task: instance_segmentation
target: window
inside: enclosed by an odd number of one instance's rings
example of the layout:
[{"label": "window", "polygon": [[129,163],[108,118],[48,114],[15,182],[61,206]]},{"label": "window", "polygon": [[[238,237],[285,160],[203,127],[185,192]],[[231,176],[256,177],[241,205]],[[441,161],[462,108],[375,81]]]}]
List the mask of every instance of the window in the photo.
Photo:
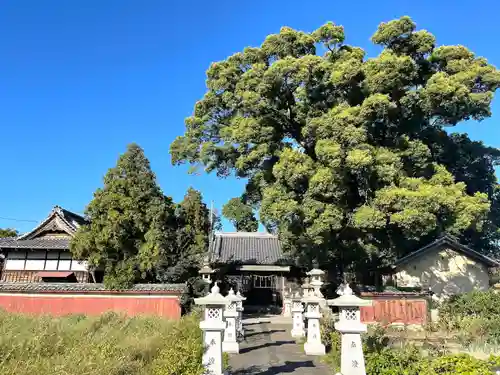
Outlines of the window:
[{"label": "window", "polygon": [[11,251],[13,252],[8,252],[7,257],[5,261],[5,270],[24,270],[26,260],[26,251]]},{"label": "window", "polygon": [[275,288],[276,284],[274,276],[268,276],[254,275],[253,282],[254,280],[254,288]]},{"label": "window", "polygon": [[27,258],[24,270],[43,270],[45,269],[45,265],[46,251],[28,251],[27,254]]},{"label": "window", "polygon": [[40,251],[21,251],[9,252],[5,261],[5,270],[20,270],[41,271],[45,270],[50,271],[68,271],[72,270],[81,271],[86,270],[86,262],[78,262],[72,260],[72,254],[67,251]]}]

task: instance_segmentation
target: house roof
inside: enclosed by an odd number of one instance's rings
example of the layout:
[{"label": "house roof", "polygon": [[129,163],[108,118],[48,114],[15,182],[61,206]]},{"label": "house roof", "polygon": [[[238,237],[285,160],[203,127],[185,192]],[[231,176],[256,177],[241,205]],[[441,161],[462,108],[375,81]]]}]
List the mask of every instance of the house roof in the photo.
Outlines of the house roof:
[{"label": "house roof", "polygon": [[[0,238],[0,249],[60,249],[62,250],[69,249],[69,240],[73,236],[80,226],[87,223],[86,219],[80,215],[64,209],[59,206],[55,206],[47,217],[31,231],[18,237],[4,238]],[[44,236],[45,234],[59,232],[65,233],[68,237],[56,237]]]},{"label": "house roof", "polygon": [[26,240],[21,240],[17,238],[0,238],[0,249],[61,249],[59,250],[69,249],[69,238],[45,238],[41,237],[43,238],[38,238]]},{"label": "house roof", "polygon": [[[56,292],[67,293],[71,292],[80,293],[101,293],[105,292],[114,293],[119,292],[110,290],[100,283],[54,283],[40,282],[36,283],[26,282],[0,282],[0,293],[10,292],[27,293],[47,293]],[[132,287],[120,292],[139,293],[182,293],[185,289],[185,284],[137,284]]]},{"label": "house roof", "polygon": [[500,263],[497,261],[474,250],[458,242],[457,239],[449,235],[442,236],[433,242],[406,256],[401,258],[394,263],[393,267],[396,268],[401,266],[424,255],[425,254],[432,251],[446,246],[456,251],[457,252],[467,256],[476,261],[486,265],[489,267],[500,267]]},{"label": "house roof", "polygon": [[59,206],[55,206],[47,217],[36,227],[33,230],[18,237],[19,240],[24,240],[33,239],[38,237],[45,232],[56,230],[62,231],[72,236],[80,226],[87,223],[86,219],[80,215],[64,209]]},{"label": "house roof", "polygon": [[229,263],[233,262],[242,264],[269,265],[273,265],[287,263],[283,253],[281,243],[277,236],[266,233],[244,232],[236,232],[232,233],[226,232],[220,232],[214,234],[209,247],[209,258],[211,263]]}]

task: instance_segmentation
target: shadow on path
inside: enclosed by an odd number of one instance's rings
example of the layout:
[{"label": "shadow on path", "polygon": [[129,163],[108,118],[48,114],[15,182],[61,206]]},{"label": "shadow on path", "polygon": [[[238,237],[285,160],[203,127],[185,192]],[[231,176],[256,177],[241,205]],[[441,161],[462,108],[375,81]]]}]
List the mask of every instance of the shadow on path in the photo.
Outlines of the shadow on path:
[{"label": "shadow on path", "polygon": [[[277,329],[279,330],[262,331],[258,331],[256,332],[253,330],[250,331],[254,333],[245,334],[245,338],[246,338],[259,335],[271,334],[275,333],[286,332],[286,330],[282,329]],[[247,330],[247,332],[249,331],[251,330]]]},{"label": "shadow on path", "polygon": [[239,370],[232,372],[232,375],[276,375],[288,373],[294,373],[296,369],[303,368],[312,368],[316,367],[310,359],[305,361],[287,361],[283,364],[269,367],[267,369],[263,369],[257,366],[253,366],[247,369]]},{"label": "shadow on path", "polygon": [[332,373],[326,364],[322,363],[318,357],[309,356],[305,355],[302,342],[298,342],[291,337],[290,332],[291,324],[267,323],[262,322],[252,326],[252,334],[247,334],[243,342],[241,342],[239,354],[230,355],[229,359],[230,371],[231,375],[277,375],[281,374],[288,375],[331,375]]},{"label": "shadow on path", "polygon": [[262,349],[263,348],[274,347],[289,344],[295,344],[295,341],[289,340],[287,341],[283,341],[267,342],[263,344],[249,347],[245,347],[241,349],[240,349],[239,353],[242,354],[250,352],[254,350]]}]

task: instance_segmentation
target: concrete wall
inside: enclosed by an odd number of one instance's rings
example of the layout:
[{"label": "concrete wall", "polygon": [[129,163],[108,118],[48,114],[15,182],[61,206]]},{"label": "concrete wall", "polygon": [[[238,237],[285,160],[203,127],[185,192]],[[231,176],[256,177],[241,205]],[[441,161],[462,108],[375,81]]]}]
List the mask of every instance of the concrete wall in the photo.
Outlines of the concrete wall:
[{"label": "concrete wall", "polygon": [[400,267],[395,274],[395,280],[398,287],[421,287],[426,289],[430,287],[436,299],[442,299],[452,295],[464,293],[474,290],[488,290],[490,281],[489,278],[488,268],[484,265],[475,261],[468,257],[448,248],[442,248],[442,249],[427,253],[410,261]]}]

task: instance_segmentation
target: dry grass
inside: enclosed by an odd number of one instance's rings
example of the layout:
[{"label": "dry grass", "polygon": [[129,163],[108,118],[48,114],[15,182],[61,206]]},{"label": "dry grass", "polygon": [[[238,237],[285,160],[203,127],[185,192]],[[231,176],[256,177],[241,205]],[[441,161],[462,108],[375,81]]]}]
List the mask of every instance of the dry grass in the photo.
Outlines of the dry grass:
[{"label": "dry grass", "polygon": [[158,318],[141,317],[129,318],[111,313],[92,318],[83,316],[71,316],[59,318],[46,317],[33,317],[0,312],[0,375],[98,375],[202,375],[201,358],[203,349],[198,317],[194,315],[185,317],[178,321],[170,321]]}]

